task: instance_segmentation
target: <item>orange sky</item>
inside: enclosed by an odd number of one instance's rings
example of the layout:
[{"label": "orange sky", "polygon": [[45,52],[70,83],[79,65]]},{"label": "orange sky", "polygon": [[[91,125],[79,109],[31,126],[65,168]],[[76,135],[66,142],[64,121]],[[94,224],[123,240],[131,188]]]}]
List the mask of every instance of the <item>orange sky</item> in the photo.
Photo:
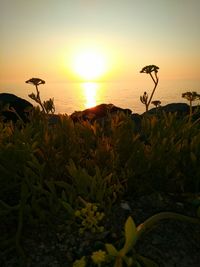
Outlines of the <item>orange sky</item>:
[{"label": "orange sky", "polygon": [[162,70],[161,75],[163,79],[180,80],[178,79],[200,80],[200,54],[199,50],[200,44],[200,18],[199,14],[200,6],[200,0],[146,0],[142,1],[136,0],[72,0],[37,0],[33,1],[17,0],[2,0],[0,11],[0,30],[1,36],[0,53],[0,83],[8,82],[23,81],[31,77],[40,77],[49,81],[76,81],[84,79],[75,73],[72,67],[74,58],[77,52],[91,47],[100,49],[107,59],[107,68],[103,76],[98,78],[102,81],[133,81],[139,79],[139,72],[142,67],[149,64],[155,64]]}]

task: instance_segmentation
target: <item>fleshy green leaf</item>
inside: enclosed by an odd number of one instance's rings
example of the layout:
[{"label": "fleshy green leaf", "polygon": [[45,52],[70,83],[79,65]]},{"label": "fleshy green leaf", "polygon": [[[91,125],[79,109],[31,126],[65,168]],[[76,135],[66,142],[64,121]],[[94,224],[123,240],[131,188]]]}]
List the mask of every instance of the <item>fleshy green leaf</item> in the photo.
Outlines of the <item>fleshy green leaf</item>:
[{"label": "fleshy green leaf", "polygon": [[63,206],[68,212],[70,214],[72,214],[74,211],[70,204],[64,201],[60,200]]},{"label": "fleshy green leaf", "polygon": [[131,219],[130,215],[126,221],[125,226],[125,244],[121,251],[120,252],[122,256],[126,255],[127,252],[135,245],[137,238],[137,229],[135,224],[132,218]]},{"label": "fleshy green leaf", "polygon": [[116,257],[118,253],[117,249],[111,244],[105,244],[106,249],[109,255],[113,257]]}]

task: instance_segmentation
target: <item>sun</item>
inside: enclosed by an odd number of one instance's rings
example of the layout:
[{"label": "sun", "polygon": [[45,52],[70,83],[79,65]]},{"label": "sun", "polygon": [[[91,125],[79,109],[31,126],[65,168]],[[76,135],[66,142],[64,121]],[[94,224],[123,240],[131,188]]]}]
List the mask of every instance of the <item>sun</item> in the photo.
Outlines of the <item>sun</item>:
[{"label": "sun", "polygon": [[88,50],[87,50],[77,53],[73,61],[73,69],[76,74],[80,77],[86,81],[92,81],[97,79],[103,76],[107,69],[106,58],[104,54],[100,51],[92,49]]}]

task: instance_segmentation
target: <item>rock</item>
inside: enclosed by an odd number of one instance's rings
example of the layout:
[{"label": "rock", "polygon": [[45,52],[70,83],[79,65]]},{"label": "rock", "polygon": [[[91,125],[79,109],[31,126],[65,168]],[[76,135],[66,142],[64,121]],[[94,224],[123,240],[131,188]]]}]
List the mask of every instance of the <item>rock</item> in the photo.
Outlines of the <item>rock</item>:
[{"label": "rock", "polygon": [[[15,122],[19,119],[17,115],[11,110],[14,109],[23,121],[27,121],[28,120],[27,118],[28,108],[32,108],[33,106],[31,103],[26,100],[19,97],[13,94],[5,93],[1,93],[0,96],[0,114],[3,118],[4,121],[8,121],[10,120],[14,122]],[[5,105],[6,107],[8,104],[9,109],[8,110],[4,109]]]},{"label": "rock", "polygon": [[[162,116],[163,114],[163,112],[168,113],[175,113],[177,114],[177,118],[180,119],[184,118],[185,116],[189,116],[190,112],[190,107],[188,104],[184,103],[171,103],[164,106],[161,106],[157,108],[153,108],[148,111],[143,113],[141,116],[146,115],[158,115],[158,117]],[[200,118],[200,109],[199,105],[195,106],[192,106],[192,121],[195,121]]]},{"label": "rock", "polygon": [[71,115],[72,120],[75,122],[83,120],[95,121],[96,120],[104,118],[109,114],[113,114],[119,112],[123,112],[127,114],[131,114],[133,112],[129,109],[124,109],[116,106],[112,104],[101,104],[91,108],[81,111],[76,111],[73,113]]},{"label": "rock", "polygon": [[143,116],[145,114],[155,115],[153,114],[159,114],[163,112],[163,111],[167,113],[175,113],[176,111],[177,115],[185,115],[189,114],[189,105],[185,103],[171,103],[164,106],[160,106],[159,108],[153,108],[148,111],[144,113],[143,112]]}]

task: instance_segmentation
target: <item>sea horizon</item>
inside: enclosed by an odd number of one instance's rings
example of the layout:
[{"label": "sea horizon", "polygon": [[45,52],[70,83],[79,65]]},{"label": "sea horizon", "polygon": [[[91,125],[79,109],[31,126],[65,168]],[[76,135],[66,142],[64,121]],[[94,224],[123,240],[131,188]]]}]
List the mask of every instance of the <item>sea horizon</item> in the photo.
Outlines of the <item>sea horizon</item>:
[{"label": "sea horizon", "polygon": [[[43,101],[53,97],[56,110],[55,114],[71,114],[75,111],[80,111],[103,103],[108,104],[113,104],[118,107],[131,109],[133,113],[137,113],[142,114],[145,110],[145,106],[140,101],[140,96],[146,91],[150,97],[152,91],[153,85],[149,82],[141,84],[132,82],[119,82],[50,82],[39,86],[40,95],[42,100]],[[154,95],[153,100],[160,100],[162,106],[172,103],[188,103],[188,101],[182,98],[182,93],[189,91],[195,91],[200,93],[200,81],[184,80],[175,81],[169,81],[161,82],[159,83]],[[0,83],[0,93],[11,93],[25,99],[34,105],[36,104],[28,95],[35,92],[35,87],[21,82],[9,83]],[[151,103],[149,109],[154,107]]]}]

